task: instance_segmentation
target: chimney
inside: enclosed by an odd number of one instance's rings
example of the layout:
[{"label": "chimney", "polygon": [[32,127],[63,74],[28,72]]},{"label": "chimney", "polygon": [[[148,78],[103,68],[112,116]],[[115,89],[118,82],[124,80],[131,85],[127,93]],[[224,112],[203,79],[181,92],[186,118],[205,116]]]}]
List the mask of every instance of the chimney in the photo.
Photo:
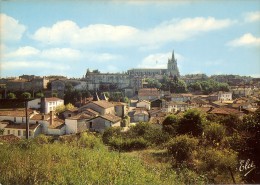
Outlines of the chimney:
[{"label": "chimney", "polygon": [[40,102],[41,104],[41,113],[45,113],[45,98],[43,96],[40,101],[42,102]]},{"label": "chimney", "polygon": [[45,114],[43,112],[42,114],[41,117],[42,115],[42,120],[45,120]]},{"label": "chimney", "polygon": [[54,121],[54,112],[52,111],[50,111],[50,125],[53,125]]}]

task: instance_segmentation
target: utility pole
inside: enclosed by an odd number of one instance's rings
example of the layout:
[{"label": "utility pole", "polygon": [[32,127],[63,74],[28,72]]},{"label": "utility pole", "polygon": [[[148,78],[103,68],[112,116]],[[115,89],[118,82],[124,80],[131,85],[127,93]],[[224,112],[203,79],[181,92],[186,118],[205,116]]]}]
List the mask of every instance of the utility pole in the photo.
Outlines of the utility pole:
[{"label": "utility pole", "polygon": [[28,113],[28,102],[29,101],[25,100],[25,105],[26,119],[26,139],[29,139],[29,126]]}]

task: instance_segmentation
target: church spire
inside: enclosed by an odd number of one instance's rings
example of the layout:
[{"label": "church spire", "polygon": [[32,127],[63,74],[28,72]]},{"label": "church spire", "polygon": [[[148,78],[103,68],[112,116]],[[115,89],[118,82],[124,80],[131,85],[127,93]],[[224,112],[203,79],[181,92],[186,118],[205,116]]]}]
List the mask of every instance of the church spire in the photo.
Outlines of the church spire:
[{"label": "church spire", "polygon": [[174,54],[174,50],[173,49],[172,56],[172,60],[176,59],[175,58]]}]

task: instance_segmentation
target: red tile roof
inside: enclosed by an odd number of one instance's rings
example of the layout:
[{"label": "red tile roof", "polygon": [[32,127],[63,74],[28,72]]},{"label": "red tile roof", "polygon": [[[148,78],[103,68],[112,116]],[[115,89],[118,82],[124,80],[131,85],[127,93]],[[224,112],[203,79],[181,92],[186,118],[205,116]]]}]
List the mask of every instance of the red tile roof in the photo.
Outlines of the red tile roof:
[{"label": "red tile roof", "polygon": [[114,123],[119,121],[122,119],[120,117],[110,114],[105,114],[107,115],[100,116],[100,117],[105,119]]},{"label": "red tile roof", "polygon": [[[18,129],[25,130],[26,128],[26,124],[25,123],[23,124],[9,124],[4,128],[7,129]],[[30,124],[29,127],[30,130],[33,130],[37,128],[40,124]]]},{"label": "red tile roof", "polygon": [[153,88],[142,88],[144,89],[140,89],[138,92],[138,96],[159,96],[160,94],[158,90],[159,89]]},{"label": "red tile roof", "polygon": [[111,103],[104,100],[99,100],[101,101],[95,101],[91,102],[91,103],[95,104],[100,107],[106,109],[112,107],[113,107],[115,106]]},{"label": "red tile roof", "polygon": [[[7,116],[20,117],[24,117],[26,116],[25,111],[25,109],[0,109],[0,116]],[[28,109],[28,115],[32,114],[33,112],[33,110],[32,109]]]},{"label": "red tile roof", "polygon": [[52,97],[50,98],[45,98],[46,103],[47,102],[54,101],[59,101],[63,100],[56,97]]}]

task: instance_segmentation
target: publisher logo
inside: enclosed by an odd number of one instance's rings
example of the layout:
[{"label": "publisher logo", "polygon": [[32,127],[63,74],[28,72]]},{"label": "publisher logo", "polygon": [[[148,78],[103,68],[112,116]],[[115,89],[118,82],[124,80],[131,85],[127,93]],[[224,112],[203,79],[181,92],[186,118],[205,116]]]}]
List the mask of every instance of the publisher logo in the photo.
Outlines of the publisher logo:
[{"label": "publisher logo", "polygon": [[244,175],[245,177],[255,169],[256,167],[254,163],[255,162],[249,159],[245,160],[240,160],[239,165],[239,171],[243,173],[244,173]]}]

